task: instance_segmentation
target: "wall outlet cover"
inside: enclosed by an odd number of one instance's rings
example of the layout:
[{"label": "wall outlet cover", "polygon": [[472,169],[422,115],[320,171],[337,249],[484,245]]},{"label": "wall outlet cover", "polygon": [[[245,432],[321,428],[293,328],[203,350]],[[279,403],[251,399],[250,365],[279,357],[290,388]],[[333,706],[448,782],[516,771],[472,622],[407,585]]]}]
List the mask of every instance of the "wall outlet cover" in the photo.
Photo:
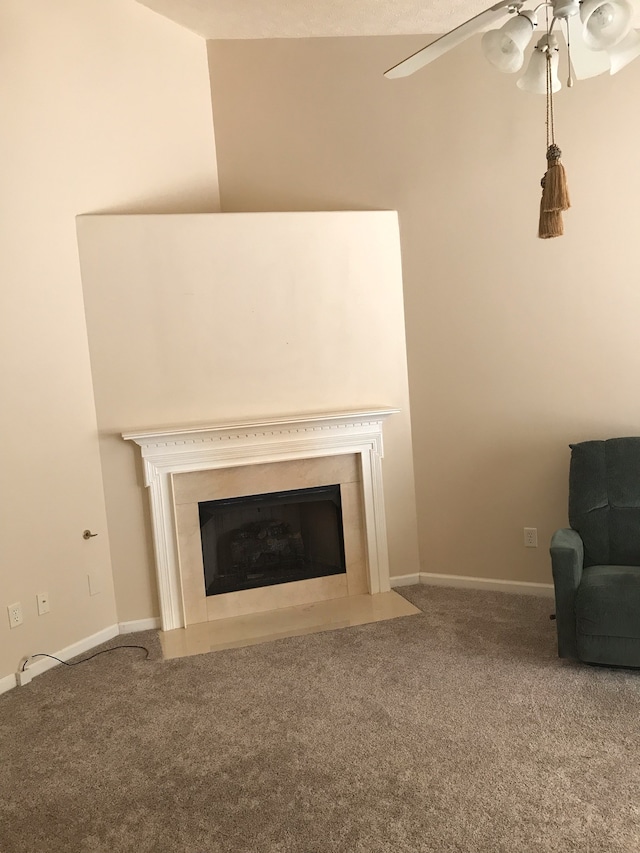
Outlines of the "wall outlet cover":
[{"label": "wall outlet cover", "polygon": [[32,673],[27,669],[23,670],[19,670],[16,674],[16,679],[19,686],[24,686],[32,681]]},{"label": "wall outlet cover", "polygon": [[90,597],[101,593],[101,589],[100,574],[98,570],[94,570],[88,573],[88,581],[89,591]]},{"label": "wall outlet cover", "polygon": [[21,604],[20,602],[16,602],[7,606],[9,622],[11,628],[15,628],[23,623],[23,616]]}]

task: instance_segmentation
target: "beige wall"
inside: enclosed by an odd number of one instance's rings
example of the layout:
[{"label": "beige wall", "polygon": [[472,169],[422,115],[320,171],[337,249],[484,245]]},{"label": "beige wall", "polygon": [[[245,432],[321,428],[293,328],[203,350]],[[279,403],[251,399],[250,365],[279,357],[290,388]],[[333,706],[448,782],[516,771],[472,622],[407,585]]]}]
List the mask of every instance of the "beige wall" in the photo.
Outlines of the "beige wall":
[{"label": "beige wall", "polygon": [[[0,679],[15,670],[22,655],[45,651],[53,653],[116,622],[116,617],[74,219],[80,212],[110,210],[216,210],[219,204],[205,42],[130,0],[29,0],[1,3],[0,98],[2,105],[2,226],[0,233],[1,304],[0,309],[0,395],[2,412],[0,546]],[[25,624],[10,631],[5,606],[17,600],[22,603]],[[91,569],[102,576],[102,594],[88,597],[87,574]],[[50,595],[51,613],[38,618],[35,595],[45,589]],[[80,534],[88,526],[100,535],[87,543]]]},{"label": "beige wall", "polygon": [[[222,205],[225,211],[385,208],[399,210],[403,254],[409,368],[421,558],[423,571],[547,582],[550,578],[547,544],[553,528],[565,524],[569,441],[640,433],[638,318],[640,314],[640,256],[638,249],[640,174],[638,163],[640,60],[616,76],[584,81],[556,100],[558,141],[564,150],[574,208],[565,216],[567,236],[550,242],[536,239],[539,181],[545,166],[544,99],[518,91],[514,77],[499,75],[483,61],[476,38],[410,79],[389,82],[381,72],[425,43],[426,39],[409,37],[209,43]],[[523,526],[538,527],[541,545],[537,550],[523,549]]]},{"label": "beige wall", "polygon": [[147,428],[214,423],[385,406],[403,410],[386,421],[384,471],[391,573],[401,574],[418,571],[418,557],[398,226],[394,212],[254,215],[86,217],[78,219],[78,232],[119,618],[129,620],[158,615],[147,493],[142,481],[138,447],[121,439],[122,432]]}]

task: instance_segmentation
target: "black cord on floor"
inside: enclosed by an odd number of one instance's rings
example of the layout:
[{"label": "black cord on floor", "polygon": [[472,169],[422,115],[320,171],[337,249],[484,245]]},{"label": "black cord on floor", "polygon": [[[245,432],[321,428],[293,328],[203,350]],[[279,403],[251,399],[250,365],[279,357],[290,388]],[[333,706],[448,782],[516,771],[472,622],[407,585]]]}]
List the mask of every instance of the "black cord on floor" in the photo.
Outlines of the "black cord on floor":
[{"label": "black cord on floor", "polygon": [[140,645],[120,645],[99,651],[83,659],[73,662],[67,662],[47,653],[38,653],[28,656],[25,660],[21,668],[21,671],[25,671],[27,665],[32,658],[43,656],[53,659],[66,666],[72,667],[90,660],[102,654],[115,651],[119,649],[140,649],[146,652],[144,660],[148,659],[149,655],[149,649]]}]

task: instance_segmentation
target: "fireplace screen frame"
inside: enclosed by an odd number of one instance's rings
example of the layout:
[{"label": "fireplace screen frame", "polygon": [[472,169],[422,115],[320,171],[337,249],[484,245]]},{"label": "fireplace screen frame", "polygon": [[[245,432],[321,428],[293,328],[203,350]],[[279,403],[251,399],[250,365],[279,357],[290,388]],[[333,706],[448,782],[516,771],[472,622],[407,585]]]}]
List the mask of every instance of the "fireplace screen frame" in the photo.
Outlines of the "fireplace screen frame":
[{"label": "fireplace screen frame", "polygon": [[201,544],[203,557],[206,596],[210,596],[346,573],[346,565],[341,490],[339,483],[198,502]]}]

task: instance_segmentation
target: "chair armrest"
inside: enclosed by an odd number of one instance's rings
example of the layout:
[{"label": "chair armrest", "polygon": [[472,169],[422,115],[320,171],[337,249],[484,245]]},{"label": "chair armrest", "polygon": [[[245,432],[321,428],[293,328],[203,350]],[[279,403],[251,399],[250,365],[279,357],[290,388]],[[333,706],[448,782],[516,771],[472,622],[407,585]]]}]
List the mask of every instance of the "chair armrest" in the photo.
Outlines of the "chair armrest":
[{"label": "chair armrest", "polygon": [[582,540],[578,533],[571,529],[560,529],[555,532],[552,537],[550,550],[556,602],[556,621],[558,637],[558,653],[560,657],[577,658],[576,633],[575,598],[582,576],[584,556],[584,548]]}]

